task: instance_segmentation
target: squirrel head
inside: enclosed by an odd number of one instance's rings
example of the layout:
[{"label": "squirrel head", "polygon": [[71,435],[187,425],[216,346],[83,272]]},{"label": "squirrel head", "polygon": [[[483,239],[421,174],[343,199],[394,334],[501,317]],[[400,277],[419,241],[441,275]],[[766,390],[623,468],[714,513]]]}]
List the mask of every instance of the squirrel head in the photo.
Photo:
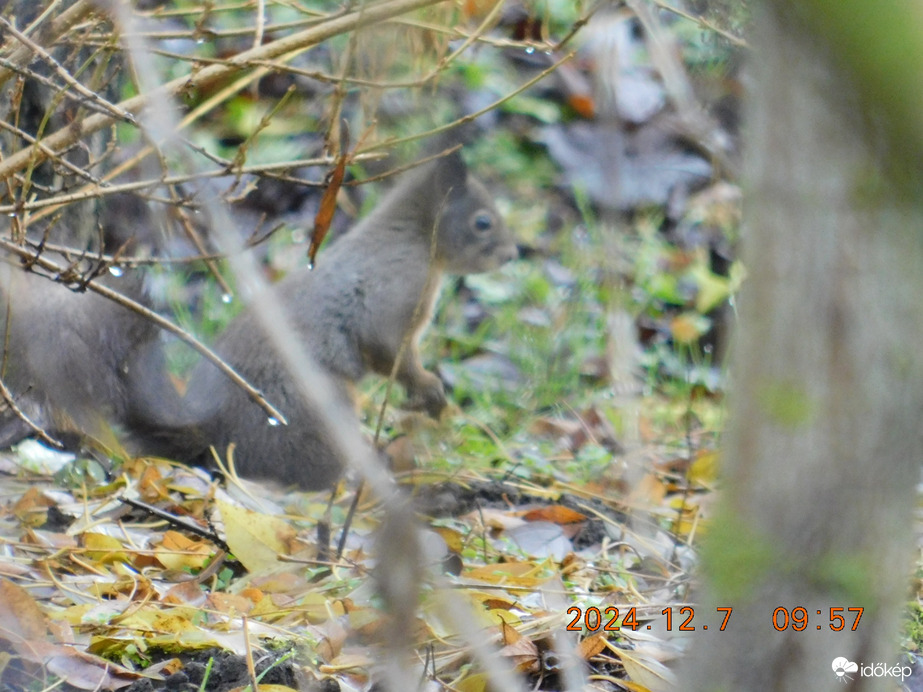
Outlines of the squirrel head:
[{"label": "squirrel head", "polygon": [[519,253],[513,237],[500,216],[486,187],[470,175],[461,154],[457,151],[433,162],[428,180],[432,186],[431,202],[436,206],[436,258],[446,272],[460,275],[489,271],[519,257]]}]

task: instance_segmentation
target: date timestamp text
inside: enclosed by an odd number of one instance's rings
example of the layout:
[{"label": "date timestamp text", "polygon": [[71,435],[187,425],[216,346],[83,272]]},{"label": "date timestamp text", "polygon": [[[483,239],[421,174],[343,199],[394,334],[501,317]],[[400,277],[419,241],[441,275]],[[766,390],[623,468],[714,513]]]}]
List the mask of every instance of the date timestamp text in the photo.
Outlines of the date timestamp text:
[{"label": "date timestamp text", "polygon": [[[599,631],[618,631],[622,629],[630,629],[636,631],[640,629],[652,629],[649,616],[644,616],[639,620],[636,607],[627,608],[623,612],[615,606],[600,608],[594,606],[583,608],[574,606],[567,609],[567,614],[574,616],[565,629],[569,631],[581,631],[585,629],[592,632]],[[695,609],[691,605],[677,608],[666,607],[659,613],[665,617],[665,626],[667,631],[673,631],[675,626],[677,631],[689,632],[697,630],[693,623],[695,616]],[[717,611],[722,617],[717,626],[719,631],[724,631],[731,617],[732,607],[717,607]],[[709,625],[700,625],[702,630],[709,630]]]}]

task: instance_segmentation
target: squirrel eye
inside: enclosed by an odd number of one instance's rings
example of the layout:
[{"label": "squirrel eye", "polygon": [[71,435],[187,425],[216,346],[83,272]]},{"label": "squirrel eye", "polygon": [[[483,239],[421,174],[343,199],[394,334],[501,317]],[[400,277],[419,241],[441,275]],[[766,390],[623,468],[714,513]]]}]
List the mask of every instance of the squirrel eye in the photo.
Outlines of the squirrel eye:
[{"label": "squirrel eye", "polygon": [[493,220],[490,214],[484,212],[480,212],[474,217],[473,224],[474,228],[479,231],[486,231],[492,228],[493,224]]}]

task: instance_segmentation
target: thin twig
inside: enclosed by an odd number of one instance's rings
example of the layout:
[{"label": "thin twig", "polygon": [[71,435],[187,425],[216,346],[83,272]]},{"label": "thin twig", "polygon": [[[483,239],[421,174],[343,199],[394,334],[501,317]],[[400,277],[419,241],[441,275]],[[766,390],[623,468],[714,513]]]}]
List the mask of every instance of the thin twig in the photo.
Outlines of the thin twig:
[{"label": "thin twig", "polygon": [[2,380],[0,380],[0,397],[5,402],[9,409],[33,431],[39,439],[56,449],[63,449],[64,445],[58,440],[52,437],[40,426],[33,421],[16,403],[13,395]]},{"label": "thin twig", "polygon": [[[54,19],[44,36],[46,43],[52,43],[65,33],[92,13],[95,9],[92,4],[86,0],[80,0]],[[24,65],[31,61],[33,53],[27,46],[23,45],[16,49],[9,58],[10,63],[17,65]],[[15,73],[12,69],[5,68],[0,70],[0,86],[4,85]],[[29,29],[26,33],[30,33],[40,20],[48,15],[47,10]]]},{"label": "thin twig", "polygon": [[[210,65],[192,74],[177,78],[150,92],[136,95],[117,104],[118,109],[134,114],[148,104],[209,83],[217,82],[239,71],[253,69],[249,61],[278,58],[291,59],[313,46],[332,37],[366,25],[437,3],[444,0],[388,0],[329,20],[308,29],[243,52],[221,64]],[[42,147],[33,145],[10,155],[0,163],[0,179],[31,164],[39,163],[49,157],[48,153],[62,150],[80,139],[105,127],[114,120],[113,116],[98,113],[60,129],[42,139]]]},{"label": "thin twig", "polygon": [[103,98],[79,82],[65,69],[45,50],[16,29],[14,25],[5,18],[0,15],[0,24],[21,43],[43,59],[54,71],[62,81],[88,101],[93,103],[117,118],[133,124],[136,123],[134,116]]},{"label": "thin twig", "polygon": [[165,521],[175,527],[206,539],[222,550],[228,553],[232,552],[226,542],[213,531],[204,528],[190,520],[163,510],[153,505],[128,497],[118,497],[118,501],[131,507],[144,511]]}]

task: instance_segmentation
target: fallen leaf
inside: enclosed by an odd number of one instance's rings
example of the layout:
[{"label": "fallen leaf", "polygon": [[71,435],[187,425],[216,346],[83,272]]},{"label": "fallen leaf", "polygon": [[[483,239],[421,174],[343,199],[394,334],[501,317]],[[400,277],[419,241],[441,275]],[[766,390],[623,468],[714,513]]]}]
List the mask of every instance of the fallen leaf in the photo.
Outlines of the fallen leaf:
[{"label": "fallen leaf", "polygon": [[718,478],[720,467],[720,454],[716,451],[701,451],[696,457],[689,469],[687,476],[688,480],[691,485],[699,485],[708,489],[714,488]]},{"label": "fallen leaf", "polygon": [[279,518],[249,510],[221,499],[217,497],[216,502],[225,525],[225,539],[233,554],[244,566],[250,572],[260,571],[277,563],[279,554],[289,554],[290,541],[294,538],[295,532],[289,523]]},{"label": "fallen leaf", "polygon": [[500,651],[500,655],[510,660],[519,672],[535,673],[540,670],[541,663],[538,650],[534,642],[523,636],[514,628],[503,621],[500,625],[502,640],[505,644]]},{"label": "fallen leaf", "polygon": [[6,579],[0,579],[0,638],[4,638],[14,641],[39,639],[45,637],[47,630],[45,617],[36,602],[28,592],[20,586]]},{"label": "fallen leaf", "polygon": [[675,682],[674,677],[668,668],[658,661],[650,657],[616,647],[610,643],[607,643],[608,649],[619,658],[630,680],[637,685],[641,685],[652,692],[665,692],[674,689]]},{"label": "fallen leaf", "polygon": [[538,558],[551,558],[560,563],[568,553],[573,552],[573,544],[565,535],[561,525],[545,521],[532,521],[522,526],[510,528],[504,535],[511,540],[527,555]]},{"label": "fallen leaf", "polygon": [[584,638],[577,647],[577,654],[586,661],[603,651],[607,646],[607,637],[601,634],[598,634]]},{"label": "fallen leaf", "polygon": [[640,480],[632,490],[627,501],[630,505],[644,507],[654,507],[658,506],[662,503],[667,491],[666,487],[663,482],[656,474],[648,473]]},{"label": "fallen leaf", "polygon": [[557,524],[565,524],[582,522],[587,520],[587,516],[577,511],[561,505],[551,505],[543,507],[529,510],[522,515],[527,521],[545,521]]},{"label": "fallen leaf", "polygon": [[104,534],[90,532],[86,532],[81,535],[81,542],[86,551],[86,556],[91,559],[101,563],[130,562],[129,555],[125,552],[124,547],[119,540],[111,536]]},{"label": "fallen leaf", "polygon": [[488,689],[489,677],[483,673],[477,673],[472,675],[467,676],[453,685],[454,689],[458,692],[486,692]]},{"label": "fallen leaf", "polygon": [[105,659],[82,652],[70,646],[55,646],[51,651],[47,652],[44,664],[49,671],[60,677],[71,686],[86,690],[116,690],[130,685],[141,676]]},{"label": "fallen leaf", "polygon": [[158,561],[166,568],[179,571],[197,571],[205,566],[214,552],[214,546],[202,540],[193,540],[176,531],[167,531],[159,544],[155,545],[155,551]]},{"label": "fallen leaf", "polygon": [[508,562],[499,564],[487,565],[466,570],[463,574],[465,578],[478,580],[497,585],[505,585],[534,588],[546,582],[549,578],[544,567],[528,562]]},{"label": "fallen leaf", "polygon": [[31,487],[22,495],[12,507],[12,513],[21,521],[26,525],[34,527],[41,526],[46,523],[48,514],[48,509],[54,505],[54,502],[43,494],[37,487]]}]

